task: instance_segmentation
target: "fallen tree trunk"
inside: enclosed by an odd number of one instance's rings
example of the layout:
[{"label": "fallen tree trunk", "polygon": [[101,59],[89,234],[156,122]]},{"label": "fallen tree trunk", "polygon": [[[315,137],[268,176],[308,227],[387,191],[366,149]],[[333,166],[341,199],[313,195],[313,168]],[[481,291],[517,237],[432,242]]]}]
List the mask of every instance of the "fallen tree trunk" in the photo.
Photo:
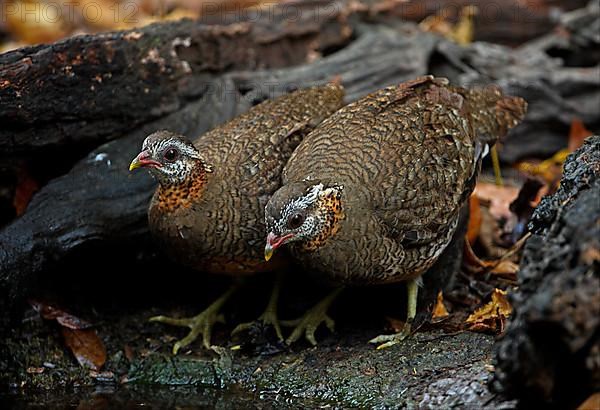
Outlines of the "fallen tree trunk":
[{"label": "fallen tree trunk", "polygon": [[297,17],[292,19],[284,7],[274,7],[270,13],[260,13],[255,20],[232,19],[224,15],[220,24],[207,25],[199,21],[186,20],[149,26],[128,31],[70,38],[55,44],[24,48],[0,55],[0,121],[4,125],[0,131],[0,158],[21,155],[47,154],[49,149],[82,144],[90,149],[100,143],[120,137],[143,124],[179,110],[189,102],[202,96],[215,74],[240,70],[250,70],[291,66],[306,62],[310,55],[328,48],[340,47],[348,42],[351,31],[344,20],[341,8],[327,10],[328,1],[322,0],[305,7],[299,4]]},{"label": "fallen tree trunk", "polygon": [[533,233],[525,248],[519,276],[519,288],[511,297],[515,314],[504,337],[495,346],[495,378],[492,385],[497,391],[520,400],[523,405],[544,403],[559,408],[574,408],[600,387],[600,315],[600,274],[598,269],[600,262],[600,136],[587,138],[584,145],[567,159],[560,188],[554,195],[544,198],[536,210],[530,223],[530,229]]}]

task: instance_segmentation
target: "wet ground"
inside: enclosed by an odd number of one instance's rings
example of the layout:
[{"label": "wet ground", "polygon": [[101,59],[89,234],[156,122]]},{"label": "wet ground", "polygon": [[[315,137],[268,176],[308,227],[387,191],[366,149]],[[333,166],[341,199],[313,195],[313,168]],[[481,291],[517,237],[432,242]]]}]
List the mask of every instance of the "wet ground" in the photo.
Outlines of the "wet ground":
[{"label": "wet ground", "polygon": [[[105,250],[110,257],[81,269],[81,258],[48,273],[38,284],[34,297],[56,305],[91,323],[106,348],[107,359],[102,369],[94,372],[80,366],[66,346],[62,328],[56,321],[44,319],[26,303],[10,324],[7,315],[0,318],[5,337],[0,349],[0,408],[62,408],[97,409],[146,407],[151,408],[241,408],[329,407],[482,408],[515,407],[513,402],[503,402],[488,390],[487,383],[491,376],[491,352],[494,336],[469,332],[453,332],[448,327],[424,326],[411,338],[389,349],[377,350],[366,342],[378,334],[390,332],[390,318],[404,318],[405,288],[400,285],[345,290],[332,306],[330,314],[337,321],[334,335],[321,327],[316,334],[319,344],[314,348],[303,339],[289,348],[276,340],[271,329],[256,328],[252,333],[231,338],[230,332],[237,323],[254,319],[263,311],[274,279],[268,276],[251,278],[224,309],[226,324],[215,326],[212,342],[219,347],[206,351],[198,340],[175,356],[170,353],[173,343],[187,333],[187,329],[147,322],[149,317],[160,314],[182,317],[197,313],[230,285],[230,279],[213,277],[177,269],[168,261],[143,257],[144,262],[124,259],[117,249]],[[280,319],[296,318],[329,291],[300,273],[291,273],[286,277],[280,298]],[[464,315],[467,308],[456,307],[455,315]],[[423,303],[419,306],[422,312],[432,308]],[[114,270],[114,260],[120,260],[118,272]]]}]

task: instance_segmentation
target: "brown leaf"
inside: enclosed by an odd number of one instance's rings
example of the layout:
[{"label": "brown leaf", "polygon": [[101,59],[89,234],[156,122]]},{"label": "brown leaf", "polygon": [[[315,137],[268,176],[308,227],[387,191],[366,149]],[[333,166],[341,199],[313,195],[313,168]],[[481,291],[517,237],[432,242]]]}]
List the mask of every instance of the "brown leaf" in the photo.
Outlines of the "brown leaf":
[{"label": "brown leaf", "polygon": [[72,352],[80,365],[97,371],[100,370],[106,361],[106,350],[102,341],[98,336],[95,330],[91,329],[79,330],[74,330],[67,328],[62,328],[62,332],[67,346]]},{"label": "brown leaf", "polygon": [[393,331],[397,333],[401,331],[405,324],[405,322],[400,320],[389,317],[385,318],[388,323],[386,327],[388,329]]},{"label": "brown leaf", "polygon": [[432,321],[437,322],[441,321],[449,316],[449,313],[444,304],[443,297],[443,293],[441,290],[438,292],[436,304],[433,310],[432,317]]},{"label": "brown leaf", "polygon": [[473,42],[474,34],[474,18],[478,13],[478,7],[471,5],[462,8],[460,13],[459,20],[452,30],[451,38],[457,43],[461,45],[467,45]]},{"label": "brown leaf", "polygon": [[506,298],[507,292],[496,288],[492,293],[490,302],[478,309],[466,319],[466,323],[470,325],[470,330],[500,333],[504,331],[506,320],[512,313],[512,307]]},{"label": "brown leaf", "polygon": [[21,216],[25,211],[33,195],[39,188],[38,182],[30,175],[25,167],[21,167],[18,172],[17,183],[13,200],[13,204],[17,216]]},{"label": "brown leaf", "polygon": [[536,161],[524,161],[516,164],[516,168],[521,171],[532,176],[536,176],[540,177],[548,184],[552,187],[556,186],[562,175],[562,170],[563,164],[570,152],[567,148],[559,151],[550,158],[540,162]]},{"label": "brown leaf", "polygon": [[469,202],[469,218],[467,232],[467,240],[471,243],[469,244],[474,244],[479,234],[481,226],[482,218],[479,198],[475,195],[471,195]]},{"label": "brown leaf", "polygon": [[577,406],[577,410],[596,410],[600,409],[600,392],[595,392],[597,393],[594,393],[590,396],[578,407]]},{"label": "brown leaf", "polygon": [[29,367],[26,369],[26,373],[31,374],[40,374],[44,372],[46,368],[42,367]]},{"label": "brown leaf", "polygon": [[62,326],[72,329],[85,329],[92,326],[90,323],[54,306],[37,300],[30,299],[29,302],[32,307],[46,320],[55,320]]},{"label": "brown leaf", "polygon": [[568,149],[570,153],[574,151],[583,145],[584,139],[593,134],[592,132],[585,128],[585,127],[581,120],[577,118],[572,120],[570,128],[568,144]]},{"label": "brown leaf", "polygon": [[512,214],[509,208],[511,203],[517,198],[519,192],[519,188],[507,185],[503,186],[498,186],[492,183],[478,182],[473,193],[482,201],[482,204],[489,204],[489,210],[493,217],[498,220],[505,219],[510,219]]}]

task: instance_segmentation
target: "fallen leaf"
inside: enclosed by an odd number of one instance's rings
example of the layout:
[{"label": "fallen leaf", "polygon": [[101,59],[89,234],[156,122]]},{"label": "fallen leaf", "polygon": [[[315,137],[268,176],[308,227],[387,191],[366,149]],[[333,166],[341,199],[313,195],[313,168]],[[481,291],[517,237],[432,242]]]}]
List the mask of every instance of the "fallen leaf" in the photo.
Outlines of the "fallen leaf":
[{"label": "fallen leaf", "polygon": [[566,147],[565,149],[559,151],[550,158],[540,162],[532,161],[524,161],[516,164],[517,169],[529,175],[541,177],[544,181],[552,187],[555,187],[561,179],[563,164],[570,152]]},{"label": "fallen leaf", "polygon": [[107,371],[99,372],[94,370],[90,370],[89,375],[92,378],[97,380],[95,381],[104,382],[110,382],[114,381],[115,377],[114,373],[111,371]]},{"label": "fallen leaf", "polygon": [[509,259],[518,252],[524,245],[526,241],[531,235],[527,233],[499,258],[494,260],[482,260],[476,255],[468,241],[464,241],[463,256],[463,266],[472,273],[481,274],[489,273],[494,275],[501,276],[513,281],[516,280],[516,274],[518,271],[518,265]]},{"label": "fallen leaf", "polygon": [[481,226],[482,218],[479,198],[475,195],[471,195],[469,201],[469,218],[467,232],[467,239],[471,245],[475,243],[479,234]]},{"label": "fallen leaf", "polygon": [[582,404],[577,407],[577,410],[596,410],[600,409],[600,392],[595,392],[597,393],[594,393],[585,400]]},{"label": "fallen leaf", "polygon": [[443,293],[441,290],[438,292],[436,304],[433,310],[432,317],[433,322],[438,322],[448,317],[449,313],[444,304],[443,297]]},{"label": "fallen leaf", "polygon": [[479,308],[466,319],[466,323],[470,325],[470,330],[487,332],[502,333],[504,330],[506,321],[512,312],[512,307],[507,299],[507,292],[496,288],[492,293],[490,302]]},{"label": "fallen leaf", "polygon": [[124,354],[126,358],[130,363],[133,362],[134,358],[135,358],[135,354],[131,346],[130,346],[126,344],[124,347]]},{"label": "fallen leaf", "polygon": [[83,367],[89,368],[96,371],[100,370],[106,361],[106,350],[102,341],[94,329],[75,330],[63,327],[62,332],[66,345],[72,352],[80,365]]},{"label": "fallen leaf", "polygon": [[467,6],[463,7],[460,13],[459,20],[452,30],[451,37],[455,42],[461,45],[467,45],[473,42],[474,34],[474,18],[478,13],[478,8],[472,4]]},{"label": "fallen leaf", "polygon": [[517,197],[519,193],[519,188],[507,185],[503,186],[498,186],[492,183],[478,182],[473,193],[476,196],[482,201],[482,205],[488,204],[490,212],[494,218],[498,220],[505,219],[510,219],[512,214],[510,210],[510,205]]},{"label": "fallen leaf", "polygon": [[388,322],[386,328],[393,331],[393,332],[397,333],[401,331],[405,324],[405,322],[400,320],[389,317],[385,317],[386,321]]},{"label": "fallen leaf", "polygon": [[32,307],[46,320],[55,320],[62,326],[71,329],[83,329],[90,328],[92,325],[88,322],[63,310],[51,305],[34,299],[30,299],[29,302]]},{"label": "fallen leaf", "polygon": [[[7,31],[17,40],[28,44],[49,43],[56,41],[66,36],[70,30],[61,10],[56,3],[54,5],[48,4],[42,4],[36,1],[30,0],[12,0],[10,3],[11,12],[7,12],[3,17],[3,23],[5,23]],[[3,12],[5,6],[3,3]]]},{"label": "fallen leaf", "polygon": [[42,367],[29,367],[26,369],[26,373],[31,374],[40,374],[44,372],[46,368]]},{"label": "fallen leaf", "polygon": [[572,120],[570,128],[568,144],[568,149],[571,153],[582,146],[584,139],[593,134],[592,132],[585,128],[584,124],[580,119],[576,118]]},{"label": "fallen leaf", "polygon": [[39,188],[38,182],[28,173],[26,167],[21,167],[18,172],[15,192],[13,200],[13,204],[17,216],[21,216],[25,211],[33,195]]}]

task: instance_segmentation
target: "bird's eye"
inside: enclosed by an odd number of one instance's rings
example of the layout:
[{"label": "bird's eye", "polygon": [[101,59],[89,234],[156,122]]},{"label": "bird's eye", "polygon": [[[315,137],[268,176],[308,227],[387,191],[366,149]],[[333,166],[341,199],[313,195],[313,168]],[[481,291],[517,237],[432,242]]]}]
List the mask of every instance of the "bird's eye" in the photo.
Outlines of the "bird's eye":
[{"label": "bird's eye", "polygon": [[288,218],[288,227],[291,229],[295,229],[299,227],[303,224],[304,220],[304,216],[301,213],[297,213],[292,215]]},{"label": "bird's eye", "polygon": [[164,159],[171,162],[176,160],[179,156],[179,152],[178,150],[174,148],[169,148],[171,149],[166,150],[163,155]]}]

